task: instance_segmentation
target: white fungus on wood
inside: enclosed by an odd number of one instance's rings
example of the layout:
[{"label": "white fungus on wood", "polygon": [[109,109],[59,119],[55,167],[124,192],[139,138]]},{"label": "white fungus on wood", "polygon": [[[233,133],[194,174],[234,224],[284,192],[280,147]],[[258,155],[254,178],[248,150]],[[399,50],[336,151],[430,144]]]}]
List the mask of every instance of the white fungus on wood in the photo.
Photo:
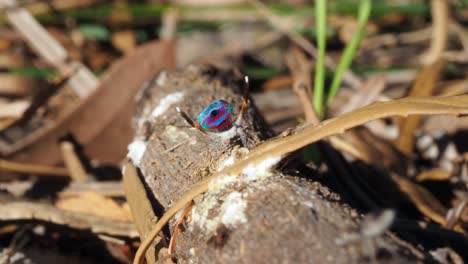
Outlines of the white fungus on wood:
[{"label": "white fungus on wood", "polygon": [[[281,157],[270,157],[257,164],[250,164],[246,166],[240,175],[235,174],[231,175],[225,175],[215,178],[209,183],[208,192],[204,199],[192,209],[192,218],[191,223],[195,224],[205,231],[208,234],[215,231],[218,225],[221,223],[231,227],[235,225],[248,222],[245,214],[245,210],[247,207],[247,200],[244,199],[245,194],[235,191],[229,194],[221,205],[218,215],[208,218],[210,210],[220,203],[218,195],[221,190],[229,184],[238,181],[246,182],[264,179],[273,175],[271,170],[281,159]],[[193,228],[193,224],[189,227]]]},{"label": "white fungus on wood", "polygon": [[221,222],[227,226],[230,227],[240,223],[246,223],[247,219],[245,214],[245,210],[247,206],[247,201],[243,197],[243,195],[239,192],[231,192],[226,198],[221,208],[222,213],[221,218]]},{"label": "white fungus on wood", "polygon": [[171,94],[170,94],[161,99],[158,105],[153,109],[152,113],[152,117],[156,118],[164,113],[174,104],[182,100],[184,96],[184,92],[176,92]]},{"label": "white fungus on wood", "polygon": [[183,144],[188,143],[192,145],[196,144],[196,142],[197,142],[195,137],[190,137],[183,129],[177,128],[179,127],[168,125],[170,126],[166,126],[166,128],[162,135],[165,138],[172,143],[176,144],[185,143]]},{"label": "white fungus on wood", "polygon": [[127,156],[137,168],[138,166],[139,168],[140,162],[146,150],[146,142],[142,140],[138,139],[137,139],[128,145],[128,152]]},{"label": "white fungus on wood", "polygon": [[275,165],[281,160],[281,157],[269,157],[257,164],[250,164],[244,168],[242,172],[244,175],[244,179],[248,181],[250,181],[268,177],[272,175],[271,168]]}]

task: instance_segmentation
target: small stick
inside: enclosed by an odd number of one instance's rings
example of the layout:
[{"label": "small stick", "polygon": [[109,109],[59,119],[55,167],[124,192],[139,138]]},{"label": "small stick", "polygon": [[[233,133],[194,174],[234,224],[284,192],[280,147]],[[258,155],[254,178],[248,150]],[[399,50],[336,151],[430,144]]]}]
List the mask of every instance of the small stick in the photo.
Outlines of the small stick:
[{"label": "small stick", "polygon": [[177,238],[180,233],[181,229],[181,226],[190,212],[194,204],[193,199],[192,201],[188,203],[179,217],[173,225],[174,231],[169,243],[168,250],[169,253],[175,262],[174,255],[175,257],[175,247]]},{"label": "small stick", "polygon": [[4,170],[9,171],[21,173],[28,173],[41,175],[60,176],[69,176],[69,173],[67,169],[63,168],[49,166],[32,164],[26,164],[9,161],[0,158],[0,170]]},{"label": "small stick", "polygon": [[73,144],[67,141],[65,141],[60,144],[60,146],[65,164],[67,168],[70,173],[70,177],[75,181],[84,182],[88,180],[88,176],[84,167],[76,153]]},{"label": "small stick", "polygon": [[449,27],[449,3],[445,0],[431,0],[431,12],[433,23],[433,31],[430,46],[428,50],[421,56],[421,62],[427,65],[431,64],[435,62],[442,57],[443,53],[447,47]]},{"label": "small stick", "polygon": [[288,52],[285,57],[287,65],[291,73],[293,80],[293,90],[296,94],[300,101],[302,106],[306,121],[306,123],[314,125],[318,125],[320,121],[313,107],[310,93],[311,87],[311,81],[310,76],[312,75],[313,65],[310,61],[300,49],[293,47]]}]

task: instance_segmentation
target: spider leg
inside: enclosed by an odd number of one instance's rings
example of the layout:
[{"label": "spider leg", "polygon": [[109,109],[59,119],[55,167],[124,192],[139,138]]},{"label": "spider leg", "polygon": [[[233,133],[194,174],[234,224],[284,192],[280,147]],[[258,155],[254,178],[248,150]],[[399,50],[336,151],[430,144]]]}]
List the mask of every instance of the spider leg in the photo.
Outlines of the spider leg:
[{"label": "spider leg", "polygon": [[245,85],[244,83],[243,100],[242,105],[239,113],[239,117],[236,119],[235,124],[235,125],[240,126],[241,123],[243,119],[243,114],[248,104],[249,85],[249,80],[248,76],[246,76],[244,77]]},{"label": "spider leg", "polygon": [[206,132],[199,124],[195,122],[183,111],[178,107],[176,107],[177,112],[185,119],[187,123],[188,123],[193,127],[199,130],[205,134],[206,134]]}]

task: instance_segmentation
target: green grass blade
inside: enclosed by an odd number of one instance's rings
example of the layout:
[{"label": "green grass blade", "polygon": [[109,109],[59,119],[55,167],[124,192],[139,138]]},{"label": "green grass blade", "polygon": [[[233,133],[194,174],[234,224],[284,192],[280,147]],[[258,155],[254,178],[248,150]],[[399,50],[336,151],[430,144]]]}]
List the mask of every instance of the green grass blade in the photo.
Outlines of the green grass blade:
[{"label": "green grass blade", "polygon": [[326,0],[316,0],[315,2],[316,6],[315,10],[316,22],[317,41],[318,55],[316,63],[315,74],[314,86],[313,103],[316,113],[321,116],[323,105],[323,96],[325,77],[325,67],[324,63],[326,48],[326,17],[327,13]]},{"label": "green grass blade", "polygon": [[352,61],[355,55],[357,49],[364,34],[367,21],[371,11],[372,5],[372,0],[361,0],[358,13],[358,29],[356,33],[352,39],[347,45],[342,55],[336,70],[327,99],[327,107],[333,99],[337,92],[341,84],[343,75],[345,71],[349,68]]}]

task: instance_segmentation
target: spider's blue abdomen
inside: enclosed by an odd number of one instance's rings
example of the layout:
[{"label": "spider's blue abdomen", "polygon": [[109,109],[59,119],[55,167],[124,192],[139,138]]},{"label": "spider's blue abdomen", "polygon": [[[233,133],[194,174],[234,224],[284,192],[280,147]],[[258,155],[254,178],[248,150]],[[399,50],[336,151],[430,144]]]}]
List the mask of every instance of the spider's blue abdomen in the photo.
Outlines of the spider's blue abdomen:
[{"label": "spider's blue abdomen", "polygon": [[223,132],[229,130],[232,126],[232,121],[231,121],[233,109],[229,103],[224,100],[218,100],[211,104],[207,107],[199,114],[198,118],[198,122],[201,127],[206,130],[213,132]]}]

